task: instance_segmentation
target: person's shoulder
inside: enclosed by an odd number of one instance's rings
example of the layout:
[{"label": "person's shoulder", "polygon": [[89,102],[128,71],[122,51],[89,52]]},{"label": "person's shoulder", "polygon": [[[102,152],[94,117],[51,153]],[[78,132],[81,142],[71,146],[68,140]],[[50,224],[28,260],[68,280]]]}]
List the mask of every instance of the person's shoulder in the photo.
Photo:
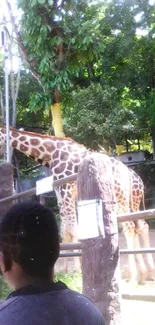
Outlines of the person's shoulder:
[{"label": "person's shoulder", "polygon": [[85,317],[87,314],[87,319],[90,319],[90,324],[102,325],[106,325],[105,324],[103,317],[103,316],[99,310],[95,305],[93,302],[93,301],[83,294],[77,292],[73,290],[67,289],[69,290],[64,291],[64,299],[62,299],[62,304],[64,300],[65,302],[69,307],[70,305],[70,311],[72,312],[85,314]]},{"label": "person's shoulder", "polygon": [[0,301],[0,325],[9,325],[10,323],[10,318],[11,320],[11,325],[18,325],[18,324],[16,320],[17,319],[13,319],[15,306],[18,305],[18,297],[13,297],[15,298],[11,298],[4,301]]},{"label": "person's shoulder", "polygon": [[[62,319],[65,319],[66,311],[67,310],[71,321],[76,324],[83,322],[83,316],[85,320],[87,320],[86,324],[105,325],[102,315],[98,309],[92,301],[84,295],[72,290],[65,288],[65,290],[52,291],[44,294],[38,295],[31,295],[11,297],[2,303],[0,305],[0,325],[10,325],[10,319],[14,318],[15,324],[11,322],[11,325],[17,325],[23,323],[23,319],[27,319],[27,324],[32,324],[32,317],[37,320],[42,321],[41,317],[43,311],[46,309],[48,315],[52,318],[57,318],[60,320],[56,323],[62,323]],[[39,305],[39,310],[37,309]],[[62,324],[66,324],[65,322]]]},{"label": "person's shoulder", "polygon": [[15,298],[12,298],[4,300],[0,300],[0,313],[7,308],[8,310],[9,306],[10,308],[12,304],[16,302],[17,299],[18,301],[18,297],[13,297]]}]

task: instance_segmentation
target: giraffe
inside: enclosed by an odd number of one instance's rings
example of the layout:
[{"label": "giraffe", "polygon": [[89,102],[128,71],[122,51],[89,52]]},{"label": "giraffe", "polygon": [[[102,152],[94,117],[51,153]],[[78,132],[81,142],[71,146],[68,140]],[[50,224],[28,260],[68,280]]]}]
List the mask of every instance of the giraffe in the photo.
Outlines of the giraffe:
[{"label": "giraffe", "polygon": [[[61,179],[66,176],[70,176],[78,171],[78,167],[87,153],[87,149],[83,146],[77,143],[69,138],[61,138],[53,136],[38,134],[10,128],[10,145],[15,149],[23,153],[28,157],[32,159],[38,163],[51,169],[52,174],[55,180]],[[56,195],[59,208],[61,222],[60,231],[62,242],[77,242],[77,225],[75,209],[75,202],[72,197],[72,191],[74,184],[70,183],[55,188]],[[4,127],[0,127],[0,155],[4,152],[6,137],[6,132]]]},{"label": "giraffe", "polygon": [[[10,143],[12,147],[23,153],[30,158],[43,165],[50,168],[55,180],[77,173],[79,164],[81,163],[86,156],[92,154],[84,146],[77,143],[69,138],[61,138],[53,136],[38,134],[14,129],[10,128]],[[129,169],[121,162],[109,157],[109,161],[112,165],[113,169],[113,173],[115,193],[119,213],[128,212],[131,210],[139,210],[140,201],[142,200],[143,186],[140,182],[139,176],[134,172]],[[75,183],[66,184],[55,189],[60,213],[61,224],[60,231],[62,242],[77,242],[77,225],[75,205],[75,198],[73,194]],[[147,239],[144,241],[149,243],[149,232],[148,225],[142,221],[142,223],[128,222],[123,223],[123,230],[127,243],[127,247],[131,248],[139,247],[139,235]],[[130,267],[131,278],[135,277],[137,273],[134,256],[129,254],[129,269]],[[138,255],[137,260],[138,258],[141,280],[143,283],[146,273],[146,269],[141,255]],[[4,145],[6,140],[6,132],[4,127],[0,127],[0,134],[1,154],[4,149]],[[153,260],[150,255],[149,263],[150,271],[154,270]]]},{"label": "giraffe", "polygon": [[[140,176],[133,170],[124,165],[120,160],[117,160],[112,157],[110,159],[113,167],[113,171],[114,183],[117,205],[117,214],[120,214],[139,211],[141,202],[143,206],[143,209],[145,209],[144,196],[144,185],[142,180]],[[140,244],[139,237],[143,238],[142,239],[144,248],[150,248],[149,227],[145,220],[140,219],[136,221],[127,221],[121,223],[123,231],[126,241],[128,249],[140,249]],[[130,277],[131,279],[135,279],[137,276],[137,272],[136,261],[139,268],[140,278],[139,282],[143,284],[146,278],[152,280],[154,275],[155,269],[154,263],[153,259],[152,254],[146,254],[146,265],[143,257],[140,253],[134,256],[133,254],[128,256],[129,261]]]},{"label": "giraffe", "polygon": [[[129,168],[130,175],[131,181],[131,186],[132,192],[131,190],[130,206],[130,210],[135,212],[139,210],[140,205],[141,201],[142,203],[143,210],[145,210],[144,189],[144,184],[140,176],[133,170]],[[138,236],[142,238],[144,248],[148,248],[152,245],[150,245],[149,226],[144,219],[141,219],[134,221],[136,237],[135,240],[135,247],[141,247],[137,238]],[[152,255],[152,254],[147,253],[149,254],[146,254],[146,262],[148,271],[147,278],[149,280],[154,280],[155,267]],[[144,271],[146,275],[146,269],[144,265]],[[142,255],[139,255],[140,260]],[[134,196],[134,201],[133,199]],[[140,261],[138,262],[141,263]]]}]

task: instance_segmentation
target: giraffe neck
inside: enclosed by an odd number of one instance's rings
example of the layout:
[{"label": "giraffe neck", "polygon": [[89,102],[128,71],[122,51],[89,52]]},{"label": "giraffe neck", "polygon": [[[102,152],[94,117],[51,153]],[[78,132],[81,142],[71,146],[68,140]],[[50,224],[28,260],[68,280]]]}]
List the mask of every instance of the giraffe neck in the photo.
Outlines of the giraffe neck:
[{"label": "giraffe neck", "polygon": [[[33,133],[31,132],[22,131],[14,129],[10,129],[10,145],[14,148],[23,153],[28,157],[34,160],[42,165],[50,168],[55,178],[61,178],[72,174],[73,173],[77,172],[80,163],[87,153],[87,149],[83,146],[75,142],[69,138],[60,138],[52,136]],[[5,129],[0,128],[1,138],[1,143],[5,138]]]}]

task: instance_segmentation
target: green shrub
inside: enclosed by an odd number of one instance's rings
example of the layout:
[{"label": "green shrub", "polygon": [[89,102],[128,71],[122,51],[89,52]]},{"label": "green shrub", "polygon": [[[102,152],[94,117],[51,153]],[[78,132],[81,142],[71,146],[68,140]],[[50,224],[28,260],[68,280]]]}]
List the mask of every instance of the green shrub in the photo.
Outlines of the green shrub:
[{"label": "green shrub", "polygon": [[60,273],[56,274],[55,279],[57,281],[61,281],[63,282],[71,289],[79,292],[82,293],[82,275],[79,271],[79,273],[77,272],[73,272],[75,273],[67,274],[62,274]]},{"label": "green shrub", "polygon": [[[55,279],[55,281],[61,281],[65,283],[70,289],[75,290],[81,293],[82,291],[82,277],[81,273],[80,273],[74,272],[76,273],[68,274],[56,274]],[[0,299],[6,299],[9,294],[10,294],[12,290],[5,282],[1,276],[0,278]]]},{"label": "green shrub", "polygon": [[4,281],[2,277],[0,277],[0,299],[4,299],[11,293],[12,289],[8,287],[8,286]]}]

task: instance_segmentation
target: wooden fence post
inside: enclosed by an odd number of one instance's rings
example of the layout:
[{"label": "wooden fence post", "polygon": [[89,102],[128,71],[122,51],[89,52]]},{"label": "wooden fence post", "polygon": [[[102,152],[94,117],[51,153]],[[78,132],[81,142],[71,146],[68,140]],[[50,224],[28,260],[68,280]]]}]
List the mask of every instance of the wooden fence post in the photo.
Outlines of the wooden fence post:
[{"label": "wooden fence post", "polygon": [[[0,200],[9,196],[13,195],[13,168],[14,168],[12,164],[10,163],[2,163],[4,164],[0,164]],[[0,204],[0,217],[3,215],[12,204],[12,201],[2,204]]]},{"label": "wooden fence post", "polygon": [[121,297],[119,289],[120,274],[119,267],[119,254],[118,233],[117,220],[115,210],[115,199],[112,175],[112,168],[109,157],[102,154],[94,153],[84,159],[79,168],[77,179],[78,196],[78,200],[86,200],[99,199],[103,200],[103,217],[105,233],[105,238],[101,236],[91,239],[82,240],[82,263],[83,285],[83,293],[93,301],[103,314],[107,325],[120,325],[121,321],[121,314],[120,307]]}]

